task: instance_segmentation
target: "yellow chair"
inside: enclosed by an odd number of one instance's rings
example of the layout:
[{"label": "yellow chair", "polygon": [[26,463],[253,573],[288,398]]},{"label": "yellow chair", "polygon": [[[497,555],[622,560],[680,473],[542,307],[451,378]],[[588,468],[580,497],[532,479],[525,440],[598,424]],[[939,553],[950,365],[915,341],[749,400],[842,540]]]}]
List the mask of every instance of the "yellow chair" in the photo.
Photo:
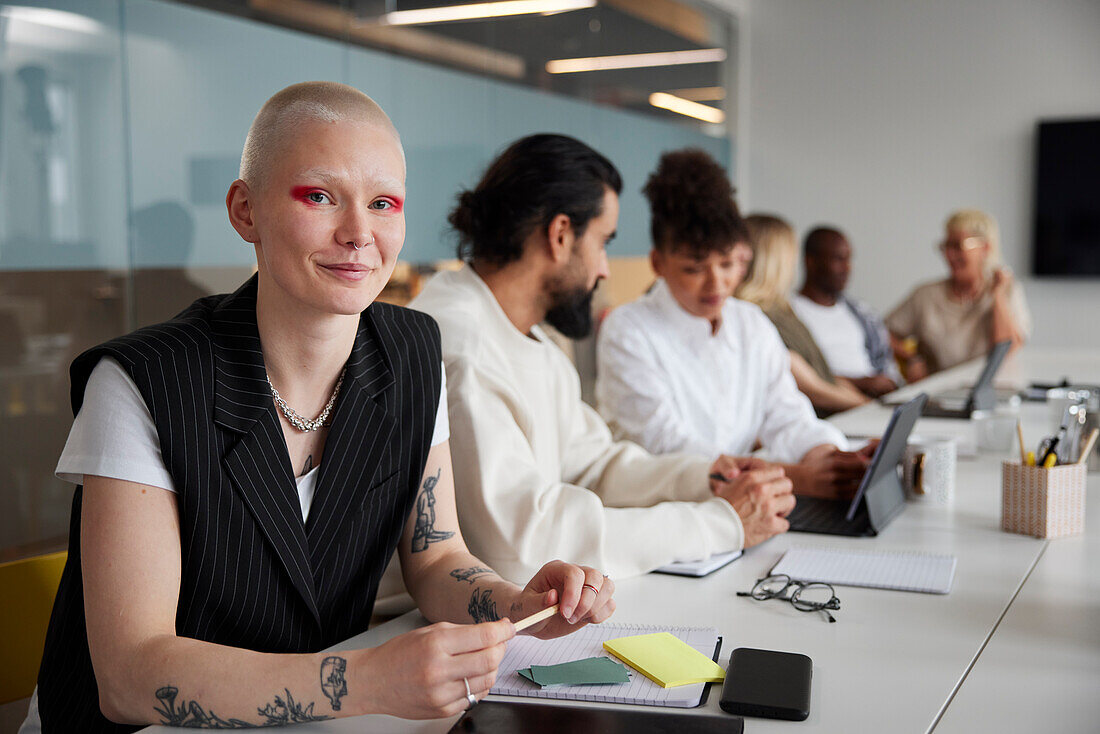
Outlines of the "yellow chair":
[{"label": "yellow chair", "polygon": [[35,687],[51,610],[67,555],[64,551],[0,564],[0,587],[3,591],[4,600],[0,607],[0,645],[5,663],[0,668],[0,704],[29,697]]}]

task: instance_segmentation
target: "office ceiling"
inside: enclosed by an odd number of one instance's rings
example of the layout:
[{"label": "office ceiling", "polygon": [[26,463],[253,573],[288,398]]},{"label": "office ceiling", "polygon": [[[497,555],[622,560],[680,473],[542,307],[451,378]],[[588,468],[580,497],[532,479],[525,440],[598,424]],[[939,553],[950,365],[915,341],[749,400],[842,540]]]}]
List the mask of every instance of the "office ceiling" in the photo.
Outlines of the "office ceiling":
[{"label": "office ceiling", "polygon": [[[595,7],[544,15],[530,15],[407,26],[381,26],[374,21],[388,12],[469,4],[469,0],[180,0],[333,37],[452,67],[487,74],[539,89],[640,112],[715,132],[715,126],[650,106],[648,99],[652,92],[725,86],[725,63],[709,63],[558,74],[547,73],[546,62],[555,59],[730,47],[728,25],[708,11],[680,0],[600,0]],[[698,100],[717,108],[723,105],[712,97]]]}]

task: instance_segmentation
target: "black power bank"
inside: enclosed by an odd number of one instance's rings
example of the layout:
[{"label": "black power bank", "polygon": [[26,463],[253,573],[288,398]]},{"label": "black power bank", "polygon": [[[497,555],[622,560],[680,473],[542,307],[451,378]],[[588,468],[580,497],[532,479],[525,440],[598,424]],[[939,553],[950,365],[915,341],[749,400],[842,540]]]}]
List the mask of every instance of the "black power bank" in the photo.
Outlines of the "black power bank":
[{"label": "black power bank", "polygon": [[801,721],[806,719],[809,714],[812,667],[812,660],[806,655],[749,648],[738,648],[731,653],[729,669],[726,674],[720,705],[723,710],[738,715]]}]

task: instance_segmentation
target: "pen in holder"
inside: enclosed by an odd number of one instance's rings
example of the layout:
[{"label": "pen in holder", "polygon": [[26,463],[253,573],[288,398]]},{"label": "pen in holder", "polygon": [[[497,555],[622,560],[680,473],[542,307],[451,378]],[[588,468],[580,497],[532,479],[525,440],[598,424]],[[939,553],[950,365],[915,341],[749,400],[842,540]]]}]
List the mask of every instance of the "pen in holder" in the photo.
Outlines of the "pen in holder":
[{"label": "pen in holder", "polygon": [[1002,465],[1002,529],[1009,532],[1031,535],[1038,538],[1053,538],[1078,534],[1084,532],[1086,467],[1083,463],[1065,464],[1046,468],[1005,461]]}]

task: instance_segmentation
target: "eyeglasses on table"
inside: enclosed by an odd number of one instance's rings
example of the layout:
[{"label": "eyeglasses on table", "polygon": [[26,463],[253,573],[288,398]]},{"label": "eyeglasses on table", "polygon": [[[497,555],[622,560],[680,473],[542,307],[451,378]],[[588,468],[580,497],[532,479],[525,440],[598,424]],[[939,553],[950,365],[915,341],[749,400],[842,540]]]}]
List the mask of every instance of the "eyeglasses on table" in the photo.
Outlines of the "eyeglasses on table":
[{"label": "eyeglasses on table", "polygon": [[823,612],[831,624],[837,621],[828,610],[840,610],[840,601],[836,596],[833,587],[829,584],[821,582],[805,582],[793,579],[785,574],[776,574],[759,579],[750,592],[737,592],[737,596],[748,597],[758,601],[777,599],[789,602],[795,609],[805,612]]}]

